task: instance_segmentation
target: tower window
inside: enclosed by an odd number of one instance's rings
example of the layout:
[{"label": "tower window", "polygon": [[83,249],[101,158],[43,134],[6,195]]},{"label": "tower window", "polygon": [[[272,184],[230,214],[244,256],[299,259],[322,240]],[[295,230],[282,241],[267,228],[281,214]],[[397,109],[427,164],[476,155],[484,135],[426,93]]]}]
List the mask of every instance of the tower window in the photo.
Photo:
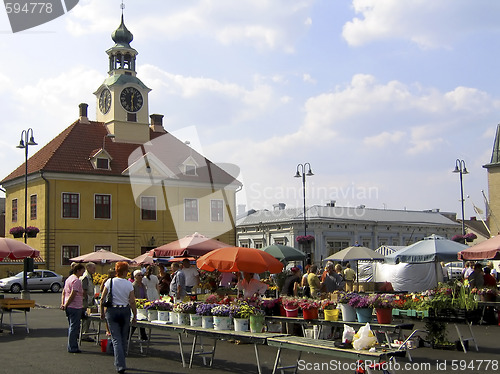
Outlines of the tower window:
[{"label": "tower window", "polygon": [[127,116],[127,121],[132,122],[137,122],[137,117],[136,113],[129,113],[128,111]]}]

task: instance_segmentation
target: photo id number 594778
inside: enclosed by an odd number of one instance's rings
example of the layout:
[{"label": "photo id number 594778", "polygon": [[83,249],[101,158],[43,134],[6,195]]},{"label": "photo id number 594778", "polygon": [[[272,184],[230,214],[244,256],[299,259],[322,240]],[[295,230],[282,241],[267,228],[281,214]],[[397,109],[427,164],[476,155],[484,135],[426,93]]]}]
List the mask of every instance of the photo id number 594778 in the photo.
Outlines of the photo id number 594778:
[{"label": "photo id number 594778", "polygon": [[17,14],[24,13],[26,14],[31,13],[31,14],[36,13],[42,14],[43,13],[48,13],[46,14],[52,13],[52,2],[36,2],[24,3],[12,2],[8,2],[4,4],[8,14],[13,13]]},{"label": "photo id number 594778", "polygon": [[466,369],[473,370],[495,371],[499,370],[499,364],[498,360],[452,360],[450,366],[451,370],[455,371],[460,370],[462,371]]}]

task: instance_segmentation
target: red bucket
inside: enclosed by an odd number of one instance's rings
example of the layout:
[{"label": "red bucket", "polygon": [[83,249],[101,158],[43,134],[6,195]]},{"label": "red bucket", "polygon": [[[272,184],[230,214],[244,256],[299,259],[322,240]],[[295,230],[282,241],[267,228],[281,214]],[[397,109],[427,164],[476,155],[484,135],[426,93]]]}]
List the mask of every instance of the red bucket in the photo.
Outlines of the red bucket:
[{"label": "red bucket", "polygon": [[102,339],[100,340],[101,346],[101,352],[106,353],[107,351],[108,339]]}]

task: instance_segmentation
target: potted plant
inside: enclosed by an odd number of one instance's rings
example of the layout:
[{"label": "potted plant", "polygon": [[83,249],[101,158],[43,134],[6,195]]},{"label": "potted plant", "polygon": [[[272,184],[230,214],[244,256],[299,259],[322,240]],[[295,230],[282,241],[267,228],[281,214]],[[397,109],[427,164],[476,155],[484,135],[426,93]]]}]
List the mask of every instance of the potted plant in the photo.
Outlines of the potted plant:
[{"label": "potted plant", "polygon": [[246,301],[240,301],[230,306],[231,310],[230,315],[234,318],[234,323],[235,331],[249,331],[249,320],[252,313],[252,308]]},{"label": "potted plant", "polygon": [[321,301],[321,308],[323,309],[324,315],[325,320],[332,321],[337,321],[338,319],[339,310],[337,307],[337,302],[334,301],[330,299],[325,299]]},{"label": "potted plant", "polygon": [[265,312],[262,308],[255,306],[251,306],[250,323],[250,331],[254,333],[257,332],[263,332],[265,320]]},{"label": "potted plant", "polygon": [[146,299],[136,299],[137,317],[138,320],[147,320],[148,318],[148,313],[146,309],[145,308],[145,304],[149,301]]},{"label": "potted plant", "polygon": [[11,228],[9,231],[10,234],[13,235],[14,238],[18,238],[22,237],[25,231],[23,227],[21,226],[18,226]]},{"label": "potted plant", "polygon": [[317,319],[318,317],[318,311],[320,304],[317,300],[309,299],[305,298],[307,299],[301,299],[298,304],[299,306],[302,310],[303,314],[303,318],[307,320],[313,319]]},{"label": "potted plant", "polygon": [[291,297],[283,297],[281,301],[287,317],[297,317],[298,315],[298,311],[299,303],[298,299]]},{"label": "potted plant", "polygon": [[354,308],[349,303],[351,299],[357,295],[357,293],[351,292],[339,291],[335,291],[332,295],[332,300],[336,300],[339,304],[342,315],[342,320],[348,322],[356,321],[356,313]]},{"label": "potted plant", "polygon": [[154,305],[158,315],[157,317],[159,321],[169,321],[169,314],[172,309],[172,304],[169,302],[159,299],[161,300],[156,300],[151,303],[154,304]]},{"label": "potted plant", "polygon": [[376,294],[371,297],[371,304],[375,309],[376,314],[378,323],[383,324],[390,324],[392,320],[392,310],[394,306],[395,296],[391,294]]},{"label": "potted plant", "polygon": [[351,306],[355,309],[358,322],[366,323],[371,321],[373,311],[373,307],[371,305],[371,300],[369,296],[361,295],[362,294],[357,294],[350,299],[349,304]]},{"label": "potted plant", "polygon": [[214,323],[214,330],[231,330],[231,319],[230,315],[231,309],[229,305],[223,304],[219,304],[212,308],[212,312]]},{"label": "potted plant", "polygon": [[208,303],[198,303],[196,306],[196,314],[200,316],[201,316],[202,323],[202,327],[205,328],[213,328],[213,320],[212,309],[214,306],[214,304]]},{"label": "potted plant", "polygon": [[40,230],[36,227],[32,226],[27,226],[25,230],[27,237],[36,237]]},{"label": "potted plant", "polygon": [[158,312],[157,305],[153,302],[155,301],[148,301],[144,304],[144,308],[147,312],[147,315],[148,321],[158,320]]},{"label": "potted plant", "polygon": [[296,241],[301,244],[305,244],[310,243],[315,240],[314,236],[310,235],[300,235],[296,237]]}]

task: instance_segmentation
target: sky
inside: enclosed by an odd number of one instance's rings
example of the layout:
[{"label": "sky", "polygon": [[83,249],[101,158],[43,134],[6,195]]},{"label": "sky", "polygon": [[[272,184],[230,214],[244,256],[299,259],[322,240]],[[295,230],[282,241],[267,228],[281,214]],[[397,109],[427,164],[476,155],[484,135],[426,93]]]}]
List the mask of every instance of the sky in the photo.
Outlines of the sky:
[{"label": "sky", "polygon": [[[241,170],[238,179],[245,185],[236,198],[249,209],[272,209],[273,204],[284,202],[289,207],[302,207],[302,179],[294,178],[298,165],[310,163],[314,175],[306,178],[306,205],[323,204],[335,199],[337,206],[360,206],[379,209],[438,210],[460,214],[460,175],[452,173],[457,159],[464,160],[469,174],[463,176],[466,218],[477,215],[472,204],[485,211],[482,191],[488,196],[486,164],[490,162],[496,128],[500,120],[500,88],[498,70],[500,43],[500,2],[486,0],[125,0],[124,22],[134,36],[131,46],[137,50],[137,76],[152,90],[149,95],[149,113],[164,114],[164,127],[183,141],[187,141],[213,162],[234,164]],[[81,0],[73,10],[49,23],[13,34],[5,10],[0,8],[0,109],[0,179],[24,162],[24,151],[16,148],[23,130],[32,128],[38,145],[30,147],[30,156],[78,118],[78,103],[89,103],[89,119],[96,119],[96,99],[93,94],[107,76],[108,58],[105,51],[113,45],[110,34],[120,25],[121,0]]]}]

